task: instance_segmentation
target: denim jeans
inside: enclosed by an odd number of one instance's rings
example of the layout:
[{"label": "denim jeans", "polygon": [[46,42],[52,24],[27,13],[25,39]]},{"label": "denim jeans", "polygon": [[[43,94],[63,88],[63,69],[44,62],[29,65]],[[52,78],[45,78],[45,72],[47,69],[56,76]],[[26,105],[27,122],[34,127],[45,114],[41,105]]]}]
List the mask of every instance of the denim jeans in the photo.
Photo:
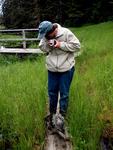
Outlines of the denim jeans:
[{"label": "denim jeans", "polygon": [[67,110],[68,104],[69,95],[69,91],[70,87],[74,72],[75,68],[73,66],[71,69],[65,72],[54,72],[48,71],[48,87],[49,103],[49,107],[50,113],[56,113],[57,106],[58,100],[58,93],[60,93],[60,103],[59,101],[60,107],[60,112],[61,114],[65,114]]}]

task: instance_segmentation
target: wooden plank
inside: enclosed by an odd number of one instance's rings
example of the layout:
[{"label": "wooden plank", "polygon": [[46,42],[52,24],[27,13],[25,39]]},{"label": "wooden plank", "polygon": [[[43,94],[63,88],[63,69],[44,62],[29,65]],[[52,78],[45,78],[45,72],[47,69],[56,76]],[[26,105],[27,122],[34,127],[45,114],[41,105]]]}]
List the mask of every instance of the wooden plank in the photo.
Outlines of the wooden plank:
[{"label": "wooden plank", "polygon": [[35,28],[33,29],[0,29],[0,32],[21,32],[22,30],[29,31],[38,31],[38,27],[37,29]]},{"label": "wooden plank", "polygon": [[1,48],[0,51],[0,53],[42,53],[43,55],[43,52],[39,49],[30,49],[16,48]]},{"label": "wooden plank", "polygon": [[72,150],[72,142],[70,140],[66,140],[62,138],[57,134],[53,133],[55,134],[50,133],[52,132],[47,129],[46,132],[45,142],[44,146],[44,150]]},{"label": "wooden plank", "polygon": [[[53,134],[53,131],[48,129],[47,125],[45,125],[46,129],[45,139],[44,146],[44,150],[70,150],[74,149],[72,147],[71,136],[70,138],[67,130],[67,128],[65,128],[65,134],[67,138],[68,136],[68,139],[63,138],[62,139],[60,135],[54,132]],[[58,114],[59,112],[59,106],[60,96],[60,92],[58,95],[57,113]],[[48,109],[48,103],[47,105],[47,111]]]},{"label": "wooden plank", "polygon": [[8,39],[0,39],[0,42],[13,41],[39,41],[38,38],[16,38],[14,39],[12,38]]}]

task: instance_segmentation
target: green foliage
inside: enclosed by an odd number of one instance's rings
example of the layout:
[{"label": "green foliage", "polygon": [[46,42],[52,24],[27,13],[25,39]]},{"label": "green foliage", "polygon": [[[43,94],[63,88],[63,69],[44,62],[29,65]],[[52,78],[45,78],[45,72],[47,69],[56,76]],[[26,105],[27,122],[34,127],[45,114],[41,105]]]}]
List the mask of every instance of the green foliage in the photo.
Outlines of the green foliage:
[{"label": "green foliage", "polygon": [[99,0],[101,1],[95,0],[86,0],[88,1],[80,0],[75,0],[77,1],[71,0],[61,0],[57,1],[49,0],[40,0],[42,1],[36,0],[28,0],[30,1],[22,0],[5,0],[3,6],[3,17],[4,23],[7,28],[35,28],[38,26],[39,22],[45,20],[49,20],[53,22],[57,22],[63,25],[76,27],[74,26],[80,26],[87,23],[97,23],[105,21],[112,20],[113,18],[113,0]]},{"label": "green foliage", "polygon": [[[44,67],[43,58],[38,57],[37,59],[38,60],[31,63],[30,61],[22,62],[8,65],[7,67],[5,66],[1,66],[0,69],[0,98],[1,96],[0,105],[0,133],[2,136],[2,147],[0,147],[2,150],[10,148],[13,149],[31,150],[33,147],[34,143],[40,144],[43,143],[44,133],[44,120],[45,110],[46,106],[45,105],[45,101],[47,96],[46,91],[46,74]],[[10,145],[9,148],[6,142]]]},{"label": "green foliage", "polygon": [[[11,42],[3,41],[5,42],[0,42],[0,48],[1,46],[8,47],[12,47],[12,48],[16,47],[20,47],[22,44],[22,42],[16,41],[9,41]],[[0,39],[6,39],[4,38],[11,39],[16,39],[14,38],[18,39],[23,37],[18,35],[12,34],[6,34],[0,33]]]},{"label": "green foliage", "polygon": [[99,149],[100,144],[99,146],[100,137],[102,134],[103,122],[104,121],[99,119],[99,115],[104,113],[103,112],[104,110],[107,106],[107,111],[109,110],[113,111],[113,76],[112,78],[113,70],[113,55],[112,28],[113,22],[108,22],[110,23],[106,23],[90,26],[84,27],[76,29],[71,29],[77,34],[81,41],[82,45],[82,50],[83,52],[81,56],[77,59],[77,64],[75,76],[74,80],[72,84],[70,95],[70,98],[68,114],[69,129],[73,138],[73,141],[75,149],[78,150],[84,149],[85,150],[94,150]]},{"label": "green foliage", "polygon": [[29,0],[30,1],[20,0],[5,0],[3,4],[3,13],[4,25],[8,28],[36,28],[37,24],[37,21],[39,13],[38,5],[37,1],[33,0],[35,1]]}]

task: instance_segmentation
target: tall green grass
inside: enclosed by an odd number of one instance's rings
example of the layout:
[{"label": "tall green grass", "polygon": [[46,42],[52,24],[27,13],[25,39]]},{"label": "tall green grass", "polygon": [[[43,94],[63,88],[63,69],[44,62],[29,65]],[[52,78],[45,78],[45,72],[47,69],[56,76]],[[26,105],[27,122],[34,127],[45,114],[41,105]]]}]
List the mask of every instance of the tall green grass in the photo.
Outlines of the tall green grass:
[{"label": "tall green grass", "polygon": [[[86,54],[94,57],[95,56],[99,55],[99,54],[103,53],[103,55],[107,53],[109,50],[109,52],[112,51],[113,43],[113,23],[111,22],[107,22],[109,23],[101,23],[96,25],[81,27],[83,28],[78,28],[74,29],[74,28],[71,29],[80,40],[82,44],[82,49],[84,50],[84,54],[83,57]],[[87,57],[88,59],[90,58],[88,57]]]},{"label": "tall green grass", "polygon": [[43,120],[44,118],[46,105],[45,100],[47,99],[46,88],[47,77],[46,72],[44,68],[44,62],[43,64],[40,57],[37,61],[31,63],[30,61],[20,62],[6,66],[2,65],[0,68],[0,131],[1,137],[1,145],[0,149],[6,149],[7,145],[13,149],[29,150],[33,149],[33,147],[34,143],[41,144],[39,145],[43,144],[44,134],[44,124]]},{"label": "tall green grass", "polygon": [[73,138],[74,149],[79,150],[95,150],[100,149],[99,141],[101,136],[104,123],[104,121],[99,117],[104,111],[113,110],[113,75],[112,77],[113,71],[113,31],[112,29],[113,23],[109,22],[110,23],[104,23],[97,25],[90,26],[84,27],[77,29],[71,29],[77,34],[80,39],[82,44],[82,48],[83,52],[81,56],[77,59],[77,64],[75,76],[74,80],[72,84],[70,95],[70,99],[68,112],[69,122],[69,129],[71,134]]}]

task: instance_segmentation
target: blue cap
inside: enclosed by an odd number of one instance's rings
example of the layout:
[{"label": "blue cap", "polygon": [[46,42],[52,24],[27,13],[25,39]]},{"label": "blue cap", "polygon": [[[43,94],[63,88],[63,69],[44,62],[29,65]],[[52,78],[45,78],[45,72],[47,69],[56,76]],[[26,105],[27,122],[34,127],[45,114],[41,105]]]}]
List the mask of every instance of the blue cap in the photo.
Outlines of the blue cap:
[{"label": "blue cap", "polygon": [[44,21],[40,23],[38,28],[39,30],[38,39],[40,40],[44,37],[45,37],[46,34],[50,31],[51,31],[51,30],[53,26],[54,25],[50,22],[48,21]]}]

